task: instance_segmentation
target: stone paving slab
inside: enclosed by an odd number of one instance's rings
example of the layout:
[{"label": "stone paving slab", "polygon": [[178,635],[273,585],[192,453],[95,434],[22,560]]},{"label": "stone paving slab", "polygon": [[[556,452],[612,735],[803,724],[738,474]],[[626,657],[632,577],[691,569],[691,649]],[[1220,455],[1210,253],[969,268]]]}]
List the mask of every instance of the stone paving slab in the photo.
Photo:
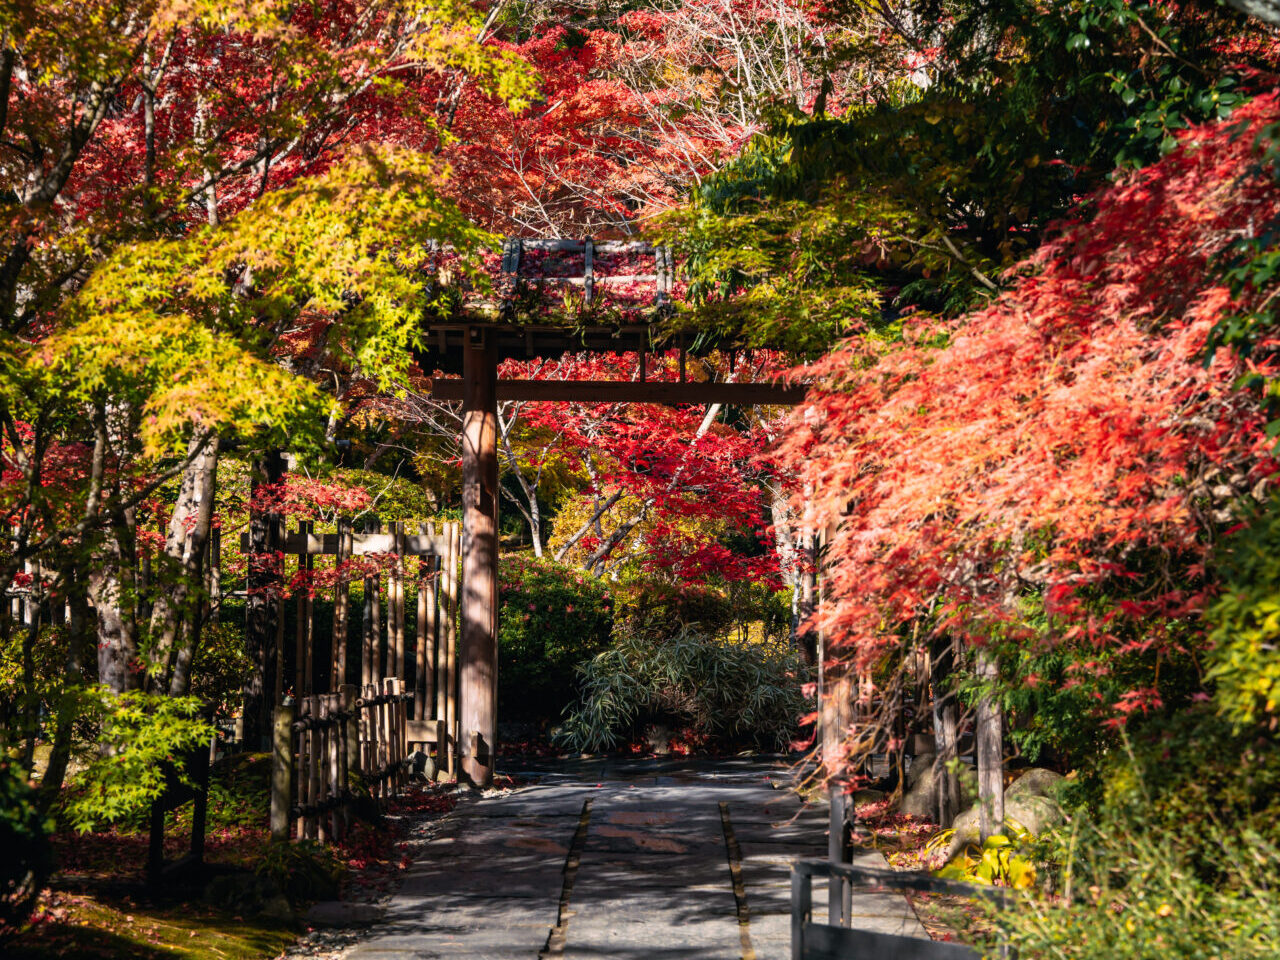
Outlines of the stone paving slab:
[{"label": "stone paving slab", "polygon": [[[683,762],[599,763],[593,761],[502,796],[464,802],[425,856],[410,867],[374,937],[349,951],[347,960],[397,960],[444,957],[472,960],[537,960],[557,922],[566,866],[585,800],[591,799],[590,827],[580,847],[560,953],[553,950],[545,960],[734,960],[744,953],[720,804],[725,803],[740,852],[751,944],[760,960],[787,960],[790,950],[790,864],[795,858],[825,855],[827,812],[776,786],[787,774],[778,767],[734,760],[700,774]],[[891,892],[855,895],[854,913],[860,927],[927,938],[906,899]],[[825,883],[814,883],[815,919],[825,919]]]}]

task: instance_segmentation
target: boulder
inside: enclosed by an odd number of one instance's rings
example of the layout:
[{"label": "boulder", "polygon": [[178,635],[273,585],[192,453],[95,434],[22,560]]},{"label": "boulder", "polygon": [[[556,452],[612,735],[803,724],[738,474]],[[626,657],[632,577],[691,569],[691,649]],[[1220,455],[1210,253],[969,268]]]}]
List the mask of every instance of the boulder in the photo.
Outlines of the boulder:
[{"label": "boulder", "polygon": [[670,754],[670,741],[672,734],[670,727],[664,724],[651,724],[645,728],[645,737],[653,753],[657,756],[666,756]]},{"label": "boulder", "polygon": [[897,813],[923,818],[932,818],[935,814],[934,791],[936,755],[932,753],[921,753],[914,757],[906,774],[907,788],[898,804]]},{"label": "boulder", "polygon": [[259,918],[280,923],[291,923],[295,920],[293,910],[288,899],[282,894],[277,894],[267,899],[257,913]]},{"label": "boulder", "polygon": [[[1037,836],[1065,822],[1065,817],[1059,805],[1049,798],[1028,793],[1011,795],[1011,787],[1005,790],[1005,824],[1014,824]],[[976,803],[958,815],[952,825],[954,834],[944,856],[948,863],[967,846],[980,846],[980,805]]]},{"label": "boulder", "polygon": [[[897,811],[903,814],[930,819],[936,816],[935,793],[938,761],[935,754],[923,753],[914,758],[907,773],[907,789],[898,805]],[[959,769],[961,800],[962,806],[972,803],[976,795],[976,774],[966,765],[962,764]]]},{"label": "boulder", "polygon": [[1051,798],[1055,796],[1057,785],[1064,781],[1064,777],[1056,772],[1043,768],[1030,768],[1020,775],[1005,791],[1006,802],[1015,797],[1028,796]]},{"label": "boulder", "polygon": [[944,859],[949,862],[967,846],[977,846],[980,842],[980,806],[975,804],[959,814],[952,823],[953,836],[947,848]]},{"label": "boulder", "polygon": [[1054,827],[1062,825],[1065,821],[1065,817],[1059,805],[1049,798],[1031,795],[1017,796],[1011,798],[1006,795],[1005,812],[1006,820],[1017,824],[1033,835],[1037,836]]}]

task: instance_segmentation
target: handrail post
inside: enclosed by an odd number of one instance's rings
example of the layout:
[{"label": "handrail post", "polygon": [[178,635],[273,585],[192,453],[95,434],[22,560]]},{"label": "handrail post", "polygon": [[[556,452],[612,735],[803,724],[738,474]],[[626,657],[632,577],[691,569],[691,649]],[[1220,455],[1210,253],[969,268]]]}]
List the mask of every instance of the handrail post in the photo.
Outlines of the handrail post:
[{"label": "handrail post", "polygon": [[793,862],[791,876],[791,952],[792,960],[803,960],[804,952],[804,933],[805,925],[810,922],[812,914],[812,900],[811,877],[804,864]]},{"label": "handrail post", "polygon": [[[832,779],[829,789],[830,809],[828,848],[828,859],[833,865],[847,863],[845,842],[848,799],[841,779]],[[828,881],[828,923],[834,926],[848,926],[851,912],[851,882],[832,871]]]}]

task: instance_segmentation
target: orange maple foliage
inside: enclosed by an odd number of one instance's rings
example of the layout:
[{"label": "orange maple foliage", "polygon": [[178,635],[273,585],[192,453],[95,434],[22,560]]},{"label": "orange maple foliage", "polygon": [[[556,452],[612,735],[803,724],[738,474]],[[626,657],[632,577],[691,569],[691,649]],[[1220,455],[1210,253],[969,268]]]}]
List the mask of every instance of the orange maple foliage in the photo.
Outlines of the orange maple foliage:
[{"label": "orange maple foliage", "polygon": [[[1213,587],[1203,572],[1213,535],[1230,521],[1230,504],[1276,472],[1259,396],[1237,386],[1241,374],[1273,362],[1260,350],[1248,361],[1223,349],[1206,362],[1207,335],[1220,318],[1256,305],[1266,292],[1233,296],[1219,275],[1232,246],[1280,215],[1280,186],[1258,149],[1280,119],[1280,98],[1275,93],[1253,100],[1230,119],[1187,130],[1178,148],[1157,164],[1119,179],[1080,207],[989,307],[948,323],[924,317],[906,323],[903,341],[887,344],[855,338],[799,374],[819,380],[784,439],[778,455],[799,475],[799,503],[813,527],[830,531],[824,601],[814,617],[838,656],[866,671],[897,643],[903,627],[924,617],[931,628],[978,644],[1018,626],[1020,602],[1042,594],[1053,638],[1151,649],[1169,641],[1168,618],[1194,616]],[[1140,578],[1145,587],[1099,617],[1078,599],[1083,584],[1121,593]]]}]

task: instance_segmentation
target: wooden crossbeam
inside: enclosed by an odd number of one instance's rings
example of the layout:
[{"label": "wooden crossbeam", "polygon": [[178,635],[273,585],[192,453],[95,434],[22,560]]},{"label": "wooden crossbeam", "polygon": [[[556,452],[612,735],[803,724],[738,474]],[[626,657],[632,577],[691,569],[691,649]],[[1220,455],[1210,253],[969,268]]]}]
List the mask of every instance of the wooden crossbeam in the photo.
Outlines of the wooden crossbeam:
[{"label": "wooden crossbeam", "polygon": [[[294,532],[288,534],[281,549],[286,553],[328,555],[336,555],[338,551],[338,534],[301,534]],[[402,539],[402,556],[444,556],[448,550],[447,537],[422,534],[405,534]],[[391,533],[352,534],[352,554],[363,555],[396,552],[396,536]],[[241,550],[247,552],[250,548],[249,533],[243,533],[240,540]]]},{"label": "wooden crossbeam", "polygon": [[[576,380],[556,381],[498,380],[496,398],[500,401],[532,401],[555,402],[692,404],[718,403],[741,406],[762,405],[793,406],[804,401],[806,387],[755,383],[619,381],[586,381]],[[464,380],[456,378],[434,378],[432,382],[432,397],[441,400],[459,400],[463,398]]]},{"label": "wooden crossbeam", "polygon": [[[524,239],[520,241],[524,250],[535,252],[584,252],[586,243],[586,239]],[[651,244],[641,241],[593,241],[596,254],[609,255],[623,253],[650,253],[653,249]]]}]

